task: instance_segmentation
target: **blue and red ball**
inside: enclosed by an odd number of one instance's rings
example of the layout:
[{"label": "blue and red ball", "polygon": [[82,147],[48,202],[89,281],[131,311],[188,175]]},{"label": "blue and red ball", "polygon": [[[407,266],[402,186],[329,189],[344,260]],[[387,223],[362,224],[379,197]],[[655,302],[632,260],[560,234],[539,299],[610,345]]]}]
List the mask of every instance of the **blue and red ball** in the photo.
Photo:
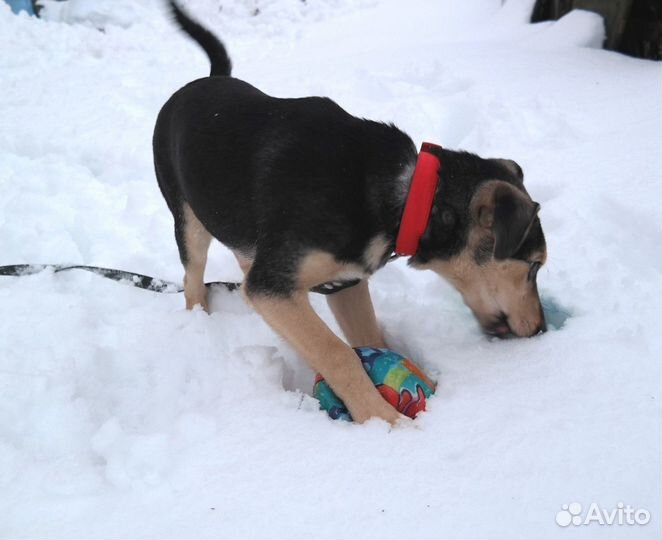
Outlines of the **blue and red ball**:
[{"label": "blue and red ball", "polygon": [[[389,349],[366,347],[359,347],[354,349],[368,375],[384,399],[405,416],[413,418],[426,407],[426,400],[434,393],[436,385],[409,359]],[[319,400],[321,409],[326,410],[330,417],[334,419],[352,420],[350,413],[343,403],[335,394],[321,375],[317,373],[313,390],[313,396]]]}]

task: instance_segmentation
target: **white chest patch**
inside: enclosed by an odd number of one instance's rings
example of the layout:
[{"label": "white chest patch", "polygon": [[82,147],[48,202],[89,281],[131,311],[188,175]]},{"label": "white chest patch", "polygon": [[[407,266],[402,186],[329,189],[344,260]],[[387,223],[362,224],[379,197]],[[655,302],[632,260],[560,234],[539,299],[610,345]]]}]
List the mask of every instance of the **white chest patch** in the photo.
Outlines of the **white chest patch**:
[{"label": "white chest patch", "polygon": [[369,273],[373,272],[383,265],[384,259],[390,253],[387,253],[390,247],[388,242],[384,235],[379,234],[370,241],[367,248],[363,254],[363,261]]}]

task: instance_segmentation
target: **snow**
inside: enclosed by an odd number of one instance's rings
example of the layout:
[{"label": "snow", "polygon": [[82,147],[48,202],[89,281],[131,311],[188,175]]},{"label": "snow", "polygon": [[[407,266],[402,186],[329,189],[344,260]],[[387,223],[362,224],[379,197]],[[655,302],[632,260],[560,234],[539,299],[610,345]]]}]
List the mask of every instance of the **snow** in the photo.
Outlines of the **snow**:
[{"label": "snow", "polygon": [[[531,339],[496,341],[484,337],[457,293],[433,275],[410,270],[398,260],[371,280],[374,302],[392,348],[408,355],[439,381],[437,395],[412,427],[393,429],[378,421],[358,426],[329,420],[311,396],[313,373],[235,294],[218,290],[211,299],[212,314],[185,311],[182,295],[152,293],[76,271],[0,279],[0,538],[531,538],[655,538],[660,536],[661,185],[661,65],[597,49],[604,32],[598,16],[577,11],[554,23],[526,24],[531,0],[453,2],[449,0],[309,0],[233,1],[189,0],[185,5],[226,39],[235,64],[235,75],[279,96],[328,95],[355,115],[395,122],[415,139],[517,160],[525,171],[527,188],[540,204],[550,258],[538,277],[542,293],[571,314],[562,328]],[[0,234],[0,264],[72,262],[122,268],[179,282],[182,273],[172,233],[172,222],[152,174],[150,139],[156,112],[174,90],[209,71],[206,57],[167,21],[160,2],[49,3],[47,21],[14,14],[0,1]],[[554,519],[564,504],[594,502],[609,510],[620,502],[651,511],[648,525],[559,527]],[[240,272],[230,253],[217,244],[212,247],[206,279],[240,280]],[[323,299],[315,295],[313,304],[335,329]]]}]

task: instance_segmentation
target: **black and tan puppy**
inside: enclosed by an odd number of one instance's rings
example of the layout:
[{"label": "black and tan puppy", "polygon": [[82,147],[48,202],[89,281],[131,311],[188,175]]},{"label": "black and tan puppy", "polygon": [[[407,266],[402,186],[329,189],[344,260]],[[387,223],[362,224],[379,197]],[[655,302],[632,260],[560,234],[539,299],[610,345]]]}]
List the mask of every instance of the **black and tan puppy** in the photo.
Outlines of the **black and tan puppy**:
[{"label": "black and tan puppy", "polygon": [[[231,64],[222,42],[170,3],[179,26],[201,45],[211,59],[211,76],[194,81],[175,93],[162,108],[156,124],[153,143],[156,173],[159,185],[175,220],[175,235],[185,273],[186,304],[207,306],[203,277],[210,240],[216,238],[234,252],[245,275],[243,292],[256,311],[325,377],[358,422],[376,416],[393,423],[400,416],[376,391],[351,348],[331,331],[309,305],[308,290],[333,283],[354,284],[328,296],[329,304],[350,346],[385,346],[371,303],[367,278],[389,260],[394,248],[418,155],[411,138],[394,126],[353,117],[328,98],[281,99],[268,96],[247,83],[231,77]],[[536,272],[546,259],[545,241],[537,214],[538,208],[524,189],[522,171],[516,162],[433,148],[441,164],[429,220],[408,263],[414,268],[433,270],[456,286],[486,332],[496,335],[532,336],[545,328],[536,283]]]}]

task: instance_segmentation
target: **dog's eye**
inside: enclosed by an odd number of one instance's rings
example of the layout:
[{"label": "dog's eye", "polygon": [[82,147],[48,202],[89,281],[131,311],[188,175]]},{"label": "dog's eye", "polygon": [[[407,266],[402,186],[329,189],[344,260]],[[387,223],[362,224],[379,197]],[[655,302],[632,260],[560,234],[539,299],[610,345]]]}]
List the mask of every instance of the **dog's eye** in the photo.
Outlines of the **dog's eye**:
[{"label": "dog's eye", "polygon": [[536,261],[537,262],[531,262],[529,265],[529,269],[527,279],[530,281],[536,280],[535,279],[539,270],[541,266],[541,263]]}]

